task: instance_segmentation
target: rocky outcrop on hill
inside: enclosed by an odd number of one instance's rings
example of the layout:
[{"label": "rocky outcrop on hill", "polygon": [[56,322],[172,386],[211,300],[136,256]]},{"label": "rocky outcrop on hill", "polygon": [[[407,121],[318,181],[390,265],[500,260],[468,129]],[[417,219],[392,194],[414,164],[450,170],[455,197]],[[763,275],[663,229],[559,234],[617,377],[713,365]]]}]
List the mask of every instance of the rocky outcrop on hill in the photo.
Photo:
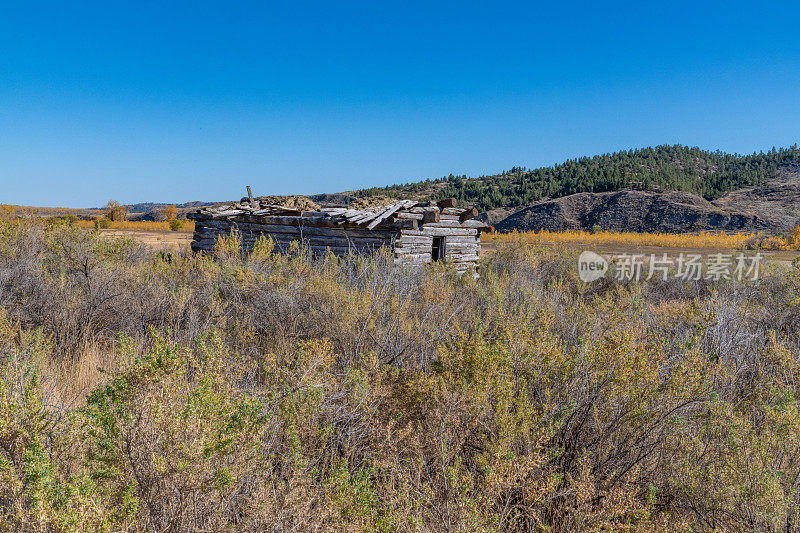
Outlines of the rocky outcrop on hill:
[{"label": "rocky outcrop on hill", "polygon": [[794,227],[800,225],[800,167],[783,169],[777,178],[771,180],[761,187],[744,189],[730,192],[712,203],[722,208],[752,213],[764,220],[777,231],[789,231]]},{"label": "rocky outcrop on hill", "polygon": [[513,207],[502,207],[493,209],[479,214],[478,218],[491,226],[495,226],[507,218],[526,208],[526,206],[517,206]]},{"label": "rocky outcrop on hill", "polygon": [[312,195],[308,197],[315,202],[323,206],[348,206],[357,199],[355,197],[344,193],[323,193],[321,194]]},{"label": "rocky outcrop on hill", "polygon": [[499,222],[494,226],[501,231],[528,231],[545,229],[549,231],[580,230],[590,230],[598,226],[604,230],[644,232],[689,232],[711,230],[736,231],[770,230],[770,223],[755,214],[720,207],[696,195],[679,192],[658,192],[625,190],[605,193],[581,193],[533,204]]}]

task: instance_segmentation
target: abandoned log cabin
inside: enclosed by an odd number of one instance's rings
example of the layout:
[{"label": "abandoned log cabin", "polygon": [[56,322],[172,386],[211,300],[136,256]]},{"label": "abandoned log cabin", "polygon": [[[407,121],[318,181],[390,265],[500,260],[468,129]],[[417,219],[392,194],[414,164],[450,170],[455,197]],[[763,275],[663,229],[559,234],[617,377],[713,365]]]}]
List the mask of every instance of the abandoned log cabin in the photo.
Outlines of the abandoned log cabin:
[{"label": "abandoned log cabin", "polygon": [[249,251],[260,236],[269,237],[274,241],[277,250],[285,252],[294,241],[308,247],[316,254],[333,253],[340,256],[352,252],[361,253],[372,252],[382,246],[390,247],[397,263],[419,263],[443,260],[453,264],[458,271],[465,271],[477,265],[480,255],[480,234],[489,227],[484,223],[473,219],[478,214],[475,208],[457,208],[454,199],[420,203],[410,200],[399,201],[390,205],[357,209],[342,207],[316,207],[312,210],[263,203],[259,198],[245,198],[239,203],[203,208],[187,216],[196,222],[192,248],[196,251],[212,251],[218,238],[235,230],[239,233],[244,251]]}]

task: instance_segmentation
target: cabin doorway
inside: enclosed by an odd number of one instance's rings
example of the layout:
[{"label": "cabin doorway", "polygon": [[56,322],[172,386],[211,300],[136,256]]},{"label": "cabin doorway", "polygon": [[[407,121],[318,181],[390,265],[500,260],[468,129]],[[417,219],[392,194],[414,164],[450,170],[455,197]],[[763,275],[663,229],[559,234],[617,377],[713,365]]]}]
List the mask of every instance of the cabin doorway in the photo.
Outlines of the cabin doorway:
[{"label": "cabin doorway", "polygon": [[445,259],[446,253],[446,244],[445,237],[433,237],[432,248],[431,256],[433,261],[441,261]]}]

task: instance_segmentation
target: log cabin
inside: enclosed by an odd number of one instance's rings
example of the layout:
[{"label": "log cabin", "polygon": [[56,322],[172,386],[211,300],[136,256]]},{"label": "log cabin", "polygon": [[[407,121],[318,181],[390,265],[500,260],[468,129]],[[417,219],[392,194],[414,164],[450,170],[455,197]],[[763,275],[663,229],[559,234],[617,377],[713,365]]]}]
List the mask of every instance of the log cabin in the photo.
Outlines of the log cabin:
[{"label": "log cabin", "polygon": [[311,211],[278,205],[266,204],[251,195],[238,203],[202,208],[186,216],[196,223],[191,249],[198,252],[212,252],[218,237],[238,231],[245,252],[250,251],[259,237],[267,237],[274,241],[276,251],[285,252],[293,242],[306,246],[316,255],[331,253],[341,256],[351,253],[371,253],[383,246],[390,248],[396,264],[418,264],[441,261],[452,264],[458,272],[474,271],[478,264],[481,250],[480,234],[490,227],[475,218],[477,211],[474,207],[457,208],[455,199],[447,199],[436,202],[418,202],[411,200],[402,200],[389,205],[359,209],[344,207],[320,207]]}]

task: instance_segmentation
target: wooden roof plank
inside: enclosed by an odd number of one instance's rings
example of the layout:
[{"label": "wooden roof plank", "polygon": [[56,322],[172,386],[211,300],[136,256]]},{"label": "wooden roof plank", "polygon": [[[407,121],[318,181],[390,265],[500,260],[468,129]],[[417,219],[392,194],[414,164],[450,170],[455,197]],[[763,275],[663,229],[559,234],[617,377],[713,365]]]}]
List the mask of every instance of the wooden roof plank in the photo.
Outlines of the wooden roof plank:
[{"label": "wooden roof plank", "polygon": [[389,207],[385,210],[370,223],[367,227],[367,229],[373,229],[384,220],[401,208],[405,205],[405,201],[399,202]]}]

